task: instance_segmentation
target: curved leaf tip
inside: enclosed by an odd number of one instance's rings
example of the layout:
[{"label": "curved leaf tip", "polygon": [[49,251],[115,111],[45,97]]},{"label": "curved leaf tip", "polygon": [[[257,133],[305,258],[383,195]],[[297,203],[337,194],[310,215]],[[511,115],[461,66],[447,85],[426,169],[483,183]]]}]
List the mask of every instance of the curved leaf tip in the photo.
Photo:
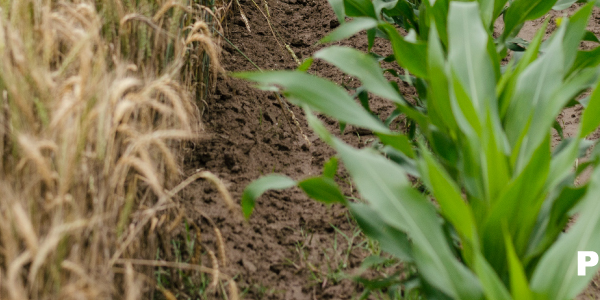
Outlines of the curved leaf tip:
[{"label": "curved leaf tip", "polygon": [[276,174],[272,174],[263,177],[253,182],[246,187],[242,195],[241,204],[244,217],[248,220],[252,213],[255,206],[255,199],[259,197],[268,190],[277,190],[286,189],[292,187],[296,185],[296,181],[284,175]]}]

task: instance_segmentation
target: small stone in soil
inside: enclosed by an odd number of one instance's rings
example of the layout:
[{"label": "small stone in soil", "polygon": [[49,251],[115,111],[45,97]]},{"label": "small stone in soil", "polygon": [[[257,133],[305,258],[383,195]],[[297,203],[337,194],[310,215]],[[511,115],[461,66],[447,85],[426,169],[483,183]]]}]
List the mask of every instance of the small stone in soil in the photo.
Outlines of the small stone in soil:
[{"label": "small stone in soil", "polygon": [[283,265],[279,264],[274,264],[269,267],[270,270],[278,275],[279,275],[283,268]]},{"label": "small stone in soil", "polygon": [[339,26],[340,24],[338,20],[336,19],[334,19],[330,21],[329,26],[332,30],[333,29]]},{"label": "small stone in soil", "polygon": [[253,263],[246,259],[242,259],[242,264],[247,271],[251,273],[253,273],[257,271],[257,268]]},{"label": "small stone in soil", "polygon": [[234,155],[232,153],[228,153],[224,155],[224,162],[227,167],[231,169],[236,165],[234,164],[236,164]]}]

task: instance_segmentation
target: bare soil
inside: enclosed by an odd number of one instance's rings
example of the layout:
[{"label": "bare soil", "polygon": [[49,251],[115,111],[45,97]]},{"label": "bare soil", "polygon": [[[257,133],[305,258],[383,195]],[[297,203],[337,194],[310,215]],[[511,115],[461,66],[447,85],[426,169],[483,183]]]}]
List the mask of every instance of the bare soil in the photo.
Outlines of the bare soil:
[{"label": "bare soil", "polygon": [[[349,299],[360,295],[362,288],[349,279],[340,279],[334,276],[339,270],[351,274],[368,254],[363,236],[358,236],[350,245],[342,233],[351,238],[357,231],[344,207],[336,205],[328,207],[311,200],[297,189],[267,193],[259,199],[254,213],[248,222],[232,216],[223,204],[216,190],[207,183],[198,182],[186,189],[185,196],[191,209],[199,208],[207,215],[211,216],[225,239],[230,265],[223,270],[229,275],[238,275],[238,284],[247,299]],[[257,90],[247,82],[233,78],[219,78],[215,92],[208,100],[202,118],[211,138],[195,145],[185,162],[189,175],[199,169],[209,170],[224,180],[235,199],[239,200],[246,185],[263,175],[275,172],[299,179],[320,174],[323,164],[334,155],[334,151],[317,138],[308,127],[301,110],[290,105],[304,133],[313,145],[308,146],[296,126],[289,123],[286,114],[274,94]],[[289,44],[301,61],[322,47],[316,43],[339,24],[326,0],[269,0],[270,22],[284,41]],[[250,0],[241,0],[241,4],[252,31],[248,32],[237,8],[234,17],[227,22],[226,37],[258,66],[263,69],[291,69],[298,66],[291,55],[278,45],[265,18]],[[255,70],[254,66],[229,44],[224,43],[222,63],[228,72]],[[324,62],[314,62],[311,72],[354,87],[355,82]],[[367,143],[372,133],[349,126],[341,136],[343,140],[356,146]],[[387,102],[373,100],[371,109],[386,118],[394,108]],[[367,36],[361,35],[341,43],[367,51]],[[322,117],[330,130],[339,133],[337,122]],[[376,45],[375,51],[384,55],[392,52],[381,44]],[[348,196],[353,194],[348,183],[340,182]],[[202,240],[209,243],[214,237],[207,231]],[[199,215],[196,221],[205,222]],[[408,95],[411,87],[404,87]],[[351,247],[350,256],[346,251]]]},{"label": "bare soil", "polygon": [[[259,199],[254,213],[248,222],[231,214],[223,203],[218,193],[209,183],[196,182],[185,190],[184,195],[192,216],[197,209],[210,216],[224,237],[229,264],[220,270],[234,277],[246,299],[353,299],[360,295],[362,287],[350,279],[342,279],[333,275],[340,271],[353,275],[362,261],[370,253],[363,237],[359,235],[349,244],[340,232],[350,237],[357,231],[345,208],[335,205],[328,207],[311,200],[297,189],[267,193]],[[307,126],[302,111],[290,105],[304,133],[313,144],[309,147],[295,126],[289,123],[283,109],[273,93],[256,90],[247,82],[233,78],[219,78],[215,91],[204,107],[203,118],[209,137],[189,150],[186,161],[187,175],[200,169],[212,171],[225,182],[234,198],[239,201],[244,188],[251,182],[263,175],[276,172],[298,179],[320,174],[323,163],[334,155],[334,151],[318,139]],[[301,60],[321,48],[316,42],[340,24],[326,0],[267,0],[272,26]],[[289,53],[278,45],[266,19],[251,0],[239,0],[252,32],[248,31],[237,7],[233,17],[227,21],[226,37],[257,65],[263,69],[291,69],[298,66]],[[255,70],[254,66],[233,47],[225,42],[222,63],[228,72]],[[312,73],[355,87],[354,81],[334,68],[322,62],[315,62],[311,69]],[[370,132],[348,127],[341,136],[345,141],[356,146],[364,145],[372,137]],[[565,135],[573,134],[580,117],[580,107],[563,112],[560,119],[565,125]],[[372,109],[384,119],[393,109],[389,102],[371,98]],[[363,33],[339,44],[348,45],[366,51],[368,38]],[[207,230],[201,239],[217,253],[214,234]],[[376,42],[375,52],[384,55],[392,51],[383,43]],[[540,23],[531,22],[522,30],[525,39]],[[322,117],[330,130],[339,133],[337,122]],[[595,19],[600,17],[596,10],[591,28],[596,34],[600,33],[600,26]],[[351,196],[353,192],[351,183],[340,181],[346,195]],[[407,98],[415,92],[410,87],[401,85]],[[198,213],[194,219],[197,222],[207,222]],[[554,19],[562,13],[553,13],[549,16]],[[591,296],[598,294],[594,289],[590,289]],[[257,3],[264,11],[264,3]],[[350,245],[350,255],[346,255]]]}]

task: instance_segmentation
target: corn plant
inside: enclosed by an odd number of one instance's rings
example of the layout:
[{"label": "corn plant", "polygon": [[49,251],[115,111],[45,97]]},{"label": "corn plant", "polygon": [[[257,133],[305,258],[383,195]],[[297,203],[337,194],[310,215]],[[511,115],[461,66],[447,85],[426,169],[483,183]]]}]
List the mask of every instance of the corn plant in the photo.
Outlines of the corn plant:
[{"label": "corn plant", "polygon": [[[337,165],[335,159],[325,165],[323,175],[302,180],[297,182],[283,175],[271,175],[261,178],[247,187],[242,198],[242,207],[246,216],[250,216],[257,197],[267,190],[298,186],[311,197],[325,203],[341,203],[348,206],[364,233],[380,242],[382,249],[418,269],[419,291],[428,299],[572,299],[586,287],[598,268],[588,268],[586,276],[577,276],[577,251],[600,251],[600,201],[600,169],[595,168],[588,183],[575,184],[577,178],[586,168],[593,168],[600,163],[598,147],[585,162],[579,163],[593,143],[584,139],[600,125],[599,61],[594,51],[579,51],[580,42],[590,36],[585,30],[594,4],[585,5],[570,18],[564,18],[555,32],[543,42],[546,25],[506,65],[501,62],[524,21],[540,17],[556,5],[569,1],[511,1],[506,9],[507,1],[422,1],[416,14],[414,1],[372,2],[368,0],[343,0],[343,7],[331,1],[338,15],[354,17],[323,40],[330,41],[342,39],[362,30],[375,30],[375,35],[389,39],[394,52],[393,59],[414,79],[419,95],[418,106],[401,96],[395,80],[387,80],[379,63],[381,57],[345,47],[331,46],[313,55],[361,81],[363,90],[393,102],[399,111],[417,126],[414,134],[394,131],[354,100],[347,91],[328,80],[306,73],[310,60],[298,70],[238,74],[265,89],[281,91],[289,100],[305,109],[309,124],[320,137],[335,149],[364,201],[349,201],[334,181]],[[332,135],[323,125],[313,111],[332,117],[342,123],[370,129],[379,141],[366,149],[356,149]],[[585,106],[578,134],[565,139],[553,149],[551,142],[555,119],[563,108],[578,104]],[[505,20],[505,31],[495,40],[492,35],[491,25],[499,15]],[[409,3],[415,18],[391,16],[390,11],[400,12]],[[401,35],[391,21],[408,29],[408,35]],[[564,232],[574,215],[578,220]],[[593,90],[589,97],[582,97],[589,88]]]},{"label": "corn plant", "polygon": [[[392,1],[380,0],[375,0],[368,2],[357,0],[329,0],[342,26],[325,38],[322,42],[328,42],[345,38],[361,30],[367,30],[370,51],[375,37],[389,38],[386,33],[390,26],[376,26],[381,21],[385,21],[390,24],[397,25],[407,32],[413,32],[420,37],[420,41],[427,41],[431,26],[436,26],[441,43],[446,47],[448,42],[446,27],[449,4],[450,0],[423,1],[419,0],[396,0]],[[542,0],[522,1],[494,0],[496,1],[478,0],[480,6],[479,13],[484,26],[491,34],[495,22],[501,15],[504,27],[497,37],[493,40],[501,57],[507,56],[507,50],[520,52],[524,51],[529,42],[516,37],[525,21],[536,19],[542,17],[552,8],[556,10],[566,9],[576,2],[585,2],[573,0],[546,1]],[[583,40],[599,41],[591,32],[587,32]],[[345,16],[354,18],[352,22],[345,22]],[[511,6],[505,6],[510,2]]]}]

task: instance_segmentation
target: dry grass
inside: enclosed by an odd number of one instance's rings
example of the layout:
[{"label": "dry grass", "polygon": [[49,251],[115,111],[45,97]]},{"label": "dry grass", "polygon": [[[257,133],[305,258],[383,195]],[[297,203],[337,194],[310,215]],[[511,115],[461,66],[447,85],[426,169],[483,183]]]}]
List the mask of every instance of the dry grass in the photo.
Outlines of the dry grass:
[{"label": "dry grass", "polygon": [[[13,0],[0,3],[0,299],[140,299],[152,289],[152,267],[141,267],[139,261],[152,261],[160,242],[159,235],[182,220],[175,195],[188,181],[178,185],[181,180],[179,149],[182,141],[196,140],[202,132],[197,101],[209,87],[209,75],[219,73],[218,46],[212,38],[210,20],[219,17],[206,7],[186,1],[119,1],[105,0],[87,1]],[[173,295],[163,289],[164,296]]]}]

